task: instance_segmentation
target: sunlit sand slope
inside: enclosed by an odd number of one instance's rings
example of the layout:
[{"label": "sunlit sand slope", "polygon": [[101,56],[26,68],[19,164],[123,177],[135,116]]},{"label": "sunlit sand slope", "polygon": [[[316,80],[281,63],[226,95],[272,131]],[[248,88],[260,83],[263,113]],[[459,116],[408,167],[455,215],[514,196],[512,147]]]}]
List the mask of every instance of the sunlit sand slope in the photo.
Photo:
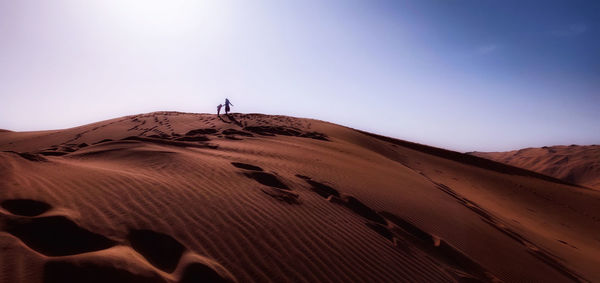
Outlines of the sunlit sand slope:
[{"label": "sunlit sand slope", "polygon": [[590,145],[586,146],[574,145],[568,146],[556,146],[537,148],[528,148],[519,150],[504,152],[471,152],[470,154],[534,171],[569,182],[586,186],[591,188],[600,189],[600,145]]},{"label": "sunlit sand slope", "polygon": [[480,158],[377,136],[317,120],[255,114],[224,116],[170,112],[157,112],[124,117],[64,130],[36,132],[0,132],[0,282],[416,282],[497,281],[546,282],[600,281],[600,193]]}]

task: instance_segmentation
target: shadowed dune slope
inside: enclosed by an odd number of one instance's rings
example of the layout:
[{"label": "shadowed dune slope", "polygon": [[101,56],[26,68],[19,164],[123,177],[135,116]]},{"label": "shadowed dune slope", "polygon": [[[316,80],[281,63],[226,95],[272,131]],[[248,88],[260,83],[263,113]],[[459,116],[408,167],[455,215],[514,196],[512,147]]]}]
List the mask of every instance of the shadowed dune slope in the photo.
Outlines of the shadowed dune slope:
[{"label": "shadowed dune slope", "polygon": [[577,282],[600,281],[600,210],[600,193],[536,173],[468,155],[387,138],[316,120],[254,114],[225,116],[172,112],[157,112],[124,117],[68,129],[38,132],[0,132],[0,282],[339,282],[455,282],[459,281],[508,282]]},{"label": "shadowed dune slope", "polygon": [[578,184],[592,188],[600,189],[600,145],[590,145],[586,146],[574,145],[568,146],[554,146],[538,148],[528,148],[505,152],[470,152],[469,154],[523,168],[557,178],[567,182]]}]

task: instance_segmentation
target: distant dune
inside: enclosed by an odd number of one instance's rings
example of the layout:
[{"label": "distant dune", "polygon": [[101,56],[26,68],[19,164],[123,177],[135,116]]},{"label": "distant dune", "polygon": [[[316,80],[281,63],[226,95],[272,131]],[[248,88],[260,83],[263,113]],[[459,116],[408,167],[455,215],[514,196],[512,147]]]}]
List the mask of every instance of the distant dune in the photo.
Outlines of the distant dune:
[{"label": "distant dune", "polygon": [[469,154],[489,159],[523,168],[551,176],[572,183],[578,184],[592,188],[600,189],[600,145],[590,145],[586,146],[574,145],[568,146],[556,146],[537,148],[528,148],[519,150],[504,152],[473,152]]},{"label": "distant dune", "polygon": [[129,116],[63,130],[0,133],[0,282],[468,282],[575,282],[600,281],[600,193],[555,178],[470,155],[384,137],[317,120],[255,114],[225,116],[172,112],[156,112]]}]

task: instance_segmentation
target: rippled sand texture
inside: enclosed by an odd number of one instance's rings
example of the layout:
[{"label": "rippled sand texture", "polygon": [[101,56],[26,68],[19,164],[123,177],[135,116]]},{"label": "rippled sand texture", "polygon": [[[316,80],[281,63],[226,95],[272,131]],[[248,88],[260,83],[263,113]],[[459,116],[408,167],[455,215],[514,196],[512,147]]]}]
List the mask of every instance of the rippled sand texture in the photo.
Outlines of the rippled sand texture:
[{"label": "rippled sand texture", "polygon": [[255,114],[224,116],[170,112],[157,112],[114,119],[69,129],[38,132],[0,131],[0,282],[414,282],[497,281],[545,282],[600,281],[600,193],[482,158],[391,139],[316,120]]}]

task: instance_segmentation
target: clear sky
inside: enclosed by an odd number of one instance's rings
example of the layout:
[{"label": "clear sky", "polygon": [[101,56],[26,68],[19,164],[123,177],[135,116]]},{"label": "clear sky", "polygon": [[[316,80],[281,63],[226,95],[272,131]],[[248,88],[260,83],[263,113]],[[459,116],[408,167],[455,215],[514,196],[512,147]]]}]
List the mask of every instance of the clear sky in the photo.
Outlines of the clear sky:
[{"label": "clear sky", "polygon": [[162,110],[193,112],[214,112],[217,105],[229,96],[236,112],[278,114],[319,119],[403,139],[461,151],[495,151],[556,144],[600,144],[600,2],[575,0],[553,1],[434,0],[392,1],[364,0],[301,1],[269,0],[250,1],[106,0],[90,1],[0,0],[0,128],[20,131],[65,128],[127,115]]}]

